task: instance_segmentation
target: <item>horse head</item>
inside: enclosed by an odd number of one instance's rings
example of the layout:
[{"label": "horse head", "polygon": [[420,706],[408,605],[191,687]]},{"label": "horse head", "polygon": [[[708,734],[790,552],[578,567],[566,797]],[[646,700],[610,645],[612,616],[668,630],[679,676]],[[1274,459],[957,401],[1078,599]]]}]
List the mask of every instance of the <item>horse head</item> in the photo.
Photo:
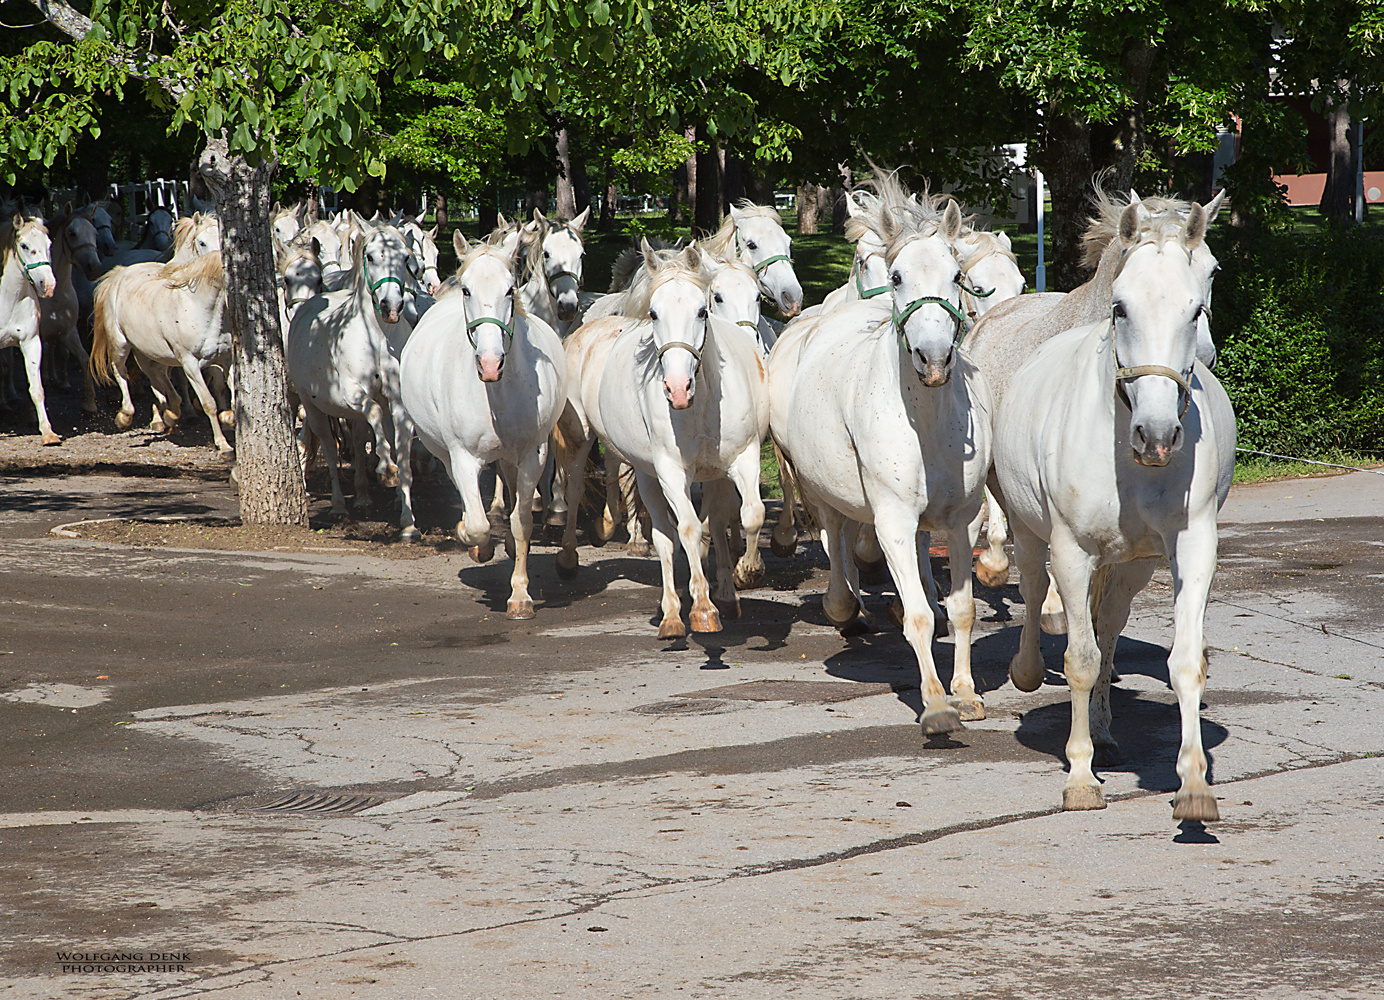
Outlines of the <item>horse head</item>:
[{"label": "horse head", "polygon": [[16,213],[10,223],[13,242],[13,250],[26,277],[33,287],[39,298],[48,299],[54,295],[57,287],[56,277],[53,271],[51,241],[47,230],[41,218],[34,217],[28,218]]},{"label": "horse head", "polygon": [[1117,394],[1130,409],[1129,439],[1136,463],[1152,467],[1166,466],[1185,441],[1181,419],[1190,403],[1192,369],[1197,358],[1199,323],[1207,311],[1208,275],[1204,259],[1199,266],[1195,256],[1206,235],[1207,211],[1194,203],[1184,219],[1178,212],[1149,216],[1139,201],[1133,201],[1120,214],[1117,234],[1124,251],[1112,288],[1110,324]]},{"label": "horse head", "polygon": [[166,252],[173,244],[173,217],[167,210],[159,208],[151,212],[147,221],[147,235],[151,248],[160,252]]},{"label": "horse head", "polygon": [[401,233],[390,225],[373,226],[368,223],[357,246],[355,264],[359,272],[357,281],[364,281],[380,318],[387,323],[397,323],[401,314],[405,287],[413,272],[413,259]]},{"label": "horse head", "polygon": [[646,292],[647,303],[631,304],[630,313],[635,314],[638,306],[643,306],[651,324],[652,345],[663,374],[664,394],[673,410],[682,410],[691,407],[695,395],[697,374],[705,344],[709,312],[708,303],[709,277],[704,270],[701,253],[694,246],[668,259],[661,258],[647,240],[641,240],[641,250],[651,277]]},{"label": "horse head", "polygon": [[735,255],[752,267],[759,278],[762,293],[775,302],[784,315],[790,317],[797,315],[803,305],[803,290],[795,273],[791,257],[791,241],[774,210],[746,204],[740,207],[731,206],[729,217],[734,227]]},{"label": "horse head", "polygon": [[749,266],[738,261],[728,261],[712,275],[709,291],[709,307],[711,316],[731,322],[745,330],[758,346],[759,341],[760,295],[757,277]]},{"label": "horse head", "polygon": [[280,245],[287,246],[294,241],[302,227],[297,206],[280,207],[276,205],[272,218],[271,226],[273,235]]},{"label": "horse head", "polygon": [[515,263],[522,233],[516,229],[504,233],[493,242],[469,244],[459,228],[454,233],[454,248],[461,261],[458,276],[467,335],[474,351],[478,374],[482,382],[498,382],[502,376],[507,352],[512,343],[518,312],[515,295]]},{"label": "horse head", "polygon": [[114,235],[114,228],[113,219],[103,204],[98,202],[91,202],[83,207],[81,214],[92,223],[97,235],[97,249],[100,257],[109,257],[114,255],[117,251]]},{"label": "horse head", "polygon": [[878,217],[879,199],[865,191],[853,191],[846,196],[847,215],[846,234],[855,244],[852,267],[857,294],[863,299],[871,298],[889,291],[888,265],[885,256],[886,240],[871,226],[870,219]]},{"label": "horse head", "polygon": [[569,223],[551,223],[536,208],[534,221],[539,224],[541,255],[536,264],[542,269],[547,286],[556,303],[557,318],[565,323],[575,319],[580,309],[579,293],[583,275],[582,266],[584,251],[582,231],[591,211],[589,207]]},{"label": "horse head", "polygon": [[954,245],[965,276],[963,286],[966,292],[966,311],[974,322],[996,305],[1022,294],[1025,286],[1024,278],[1013,252],[1009,237],[1004,232],[972,231],[964,234]]},{"label": "horse head", "polygon": [[956,353],[965,330],[965,317],[961,307],[963,273],[951,249],[961,230],[962,218],[957,204],[950,202],[937,225],[918,229],[890,213],[881,215],[883,234],[887,239],[886,254],[894,330],[924,386],[935,387],[947,384],[955,363]]},{"label": "horse head", "polygon": [[63,210],[59,221],[62,227],[61,238],[64,244],[64,251],[72,262],[90,280],[95,282],[101,270],[98,232],[89,217],[82,211],[74,210],[72,203],[68,202]]}]

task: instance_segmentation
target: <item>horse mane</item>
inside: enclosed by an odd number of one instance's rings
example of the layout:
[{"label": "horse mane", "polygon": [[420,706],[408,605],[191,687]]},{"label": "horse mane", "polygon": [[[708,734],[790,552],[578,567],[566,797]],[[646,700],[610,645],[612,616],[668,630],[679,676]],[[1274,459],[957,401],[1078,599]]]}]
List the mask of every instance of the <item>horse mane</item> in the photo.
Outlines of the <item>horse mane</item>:
[{"label": "horse mane", "polygon": [[712,274],[705,265],[695,268],[686,265],[685,251],[677,251],[667,258],[661,258],[656,271],[648,272],[648,280],[634,283],[628,291],[622,314],[631,317],[643,317],[647,315],[652,294],[662,285],[678,280],[690,281],[698,285],[704,295],[708,291]]},{"label": "horse mane", "polygon": [[[1108,247],[1117,237],[1120,218],[1132,201],[1128,195],[1112,195],[1104,190],[1100,179],[1096,178],[1093,199],[1094,214],[1083,236],[1083,265],[1096,269]],[[1140,241],[1155,240],[1160,244],[1179,235],[1194,202],[1168,197],[1155,196],[1140,200],[1145,212],[1140,213]]]},{"label": "horse mane", "polygon": [[[612,266],[612,279],[608,291],[616,293],[628,290],[637,277],[644,264],[643,252],[637,240],[633,245],[621,250]],[[659,237],[652,237],[647,239],[659,261],[665,261],[682,252],[682,248],[675,244],[671,244]]]},{"label": "horse mane", "polygon": [[541,270],[542,250],[546,239],[555,232],[568,231],[574,235],[580,245],[585,245],[580,232],[572,228],[570,219],[559,217],[545,217],[534,231],[530,231],[525,227],[521,227],[521,247],[519,255],[520,270],[518,278],[520,284],[526,283],[533,275]]},{"label": "horse mane", "polygon": [[310,259],[313,263],[321,265],[317,255],[313,248],[311,239],[304,241],[296,239],[285,247],[276,264],[276,268],[281,274],[286,272],[291,265],[301,259]]},{"label": "horse mane", "polygon": [[302,201],[285,206],[280,206],[271,214],[271,222],[276,221],[281,218],[288,217],[296,217],[302,206]]},{"label": "horse mane", "polygon": [[224,289],[226,282],[221,251],[213,251],[180,265],[171,262],[162,266],[158,273],[157,277],[167,282],[169,287],[176,288],[191,287],[200,282],[207,282],[217,289]]},{"label": "horse mane", "polygon": [[[721,257],[733,256],[731,246],[736,228],[736,221],[728,212],[720,227],[714,234],[699,241],[699,245],[714,256]],[[744,216],[769,218],[782,227],[781,215],[772,206],[761,206],[742,198],[736,207]]]},{"label": "horse mane", "polygon": [[173,244],[175,253],[183,248],[186,244],[200,229],[202,219],[199,213],[189,216],[184,216],[176,221],[173,231]]},{"label": "horse mane", "polygon": [[872,176],[861,183],[875,194],[875,203],[864,206],[858,215],[847,220],[847,235],[856,241],[868,231],[873,232],[886,242],[886,255],[891,261],[903,244],[917,236],[933,235],[940,226],[948,203],[954,200],[950,194],[932,194],[925,180],[921,192],[911,192],[899,177],[899,167],[889,172],[871,162]]},{"label": "horse mane", "polygon": [[[969,252],[962,254],[967,258],[963,264],[963,272],[967,272],[983,258],[996,254],[1007,257],[1018,266],[1018,260],[1015,254],[1001,242],[997,234],[987,230],[971,228],[964,230],[958,240],[958,244],[966,247]],[[974,251],[969,250],[974,245]]]}]

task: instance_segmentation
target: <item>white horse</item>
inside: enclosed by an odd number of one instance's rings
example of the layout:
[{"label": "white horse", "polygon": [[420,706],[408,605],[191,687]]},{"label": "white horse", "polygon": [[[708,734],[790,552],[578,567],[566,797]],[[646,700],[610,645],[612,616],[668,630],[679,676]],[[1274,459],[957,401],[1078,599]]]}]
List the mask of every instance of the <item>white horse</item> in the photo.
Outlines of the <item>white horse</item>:
[{"label": "white horse", "polygon": [[[98,278],[101,266],[97,232],[89,219],[75,210],[69,201],[55,216],[48,226],[52,244],[52,262],[57,284],[56,293],[40,302],[40,336],[44,342],[58,345],[81,360],[85,386],[83,410],[88,413],[96,413],[94,386],[89,370],[89,358],[79,333],[80,299],[75,282],[77,271],[89,281]],[[60,355],[61,365],[59,383],[64,389],[67,385],[65,357]]]},{"label": "white horse", "polygon": [[343,261],[349,262],[349,258],[344,258],[342,240],[337,230],[328,222],[320,219],[304,227],[303,234],[307,237],[317,241],[318,248],[317,252],[325,279],[334,273],[346,270]]},{"label": "white horse", "polygon": [[[412,429],[401,401],[398,362],[390,347],[392,338],[403,344],[409,333],[401,317],[405,285],[410,276],[411,257],[401,234],[391,226],[370,227],[358,243],[346,287],[313,297],[298,308],[291,322],[287,346],[288,372],[305,412],[306,423],[320,442],[327,461],[332,485],[332,512],[339,515],[347,513],[340,481],[338,452],[327,417],[366,421],[373,433],[377,474],[384,485],[398,485],[402,504],[401,523],[404,538],[416,537],[411,508],[411,473],[406,459]],[[355,507],[368,507],[370,500],[362,442],[358,441],[355,456]],[[393,442],[386,426],[386,408],[393,425]]]},{"label": "white horse", "polygon": [[545,461],[549,436],[564,405],[567,370],[561,339],[543,320],[526,315],[516,297],[514,266],[520,235],[513,231],[495,244],[469,245],[458,229],[453,240],[460,260],[458,290],[439,299],[424,317],[402,353],[402,384],[404,401],[424,446],[441,461],[462,497],[465,512],[456,532],[478,562],[486,562],[494,553],[487,510],[480,493],[479,476],[485,465],[497,461],[517,501],[510,516],[514,564],[506,615],[512,619],[529,619],[535,614],[528,588],[528,557],[532,518],[530,499]]},{"label": "white horse", "polygon": [[292,244],[304,227],[307,219],[307,208],[306,203],[284,206],[276,203],[271,211],[271,233],[277,249],[285,248]]},{"label": "white horse", "polygon": [[758,277],[763,296],[776,304],[784,316],[791,318],[799,313],[803,304],[803,290],[794,270],[791,254],[791,241],[783,227],[780,216],[774,208],[756,205],[744,199],[739,206],[732,206],[721,227],[715,234],[698,242],[698,247],[717,259],[738,259],[752,268]]},{"label": "white horse", "polygon": [[[879,230],[888,238],[889,299],[854,303],[819,317],[814,335],[798,342],[799,350],[771,360],[771,387],[781,399],[780,384],[790,386],[786,411],[774,409],[774,437],[791,466],[802,495],[824,529],[832,575],[823,603],[828,618],[843,628],[859,611],[859,596],[850,578],[850,524],[873,524],[903,605],[904,633],[916,653],[922,675],[924,707],[921,722],[925,734],[961,729],[961,709],[971,718],[983,718],[984,709],[970,673],[970,633],[974,621],[969,526],[980,507],[990,456],[990,395],[983,376],[957,351],[965,325],[961,304],[963,275],[950,247],[962,229],[959,209],[949,203],[939,226],[920,228],[906,217],[882,209]],[[920,565],[919,531],[945,531],[950,552],[952,588],[945,605],[956,634],[951,705],[937,675],[931,651],[934,621]]]},{"label": "white horse", "polygon": [[[1016,372],[998,416],[995,470],[1012,526],[1022,594],[1029,609],[1040,603],[1048,585],[1045,564],[1051,552],[1051,570],[1066,609],[1069,643],[1063,664],[1071,693],[1071,729],[1066,751],[1071,770],[1063,792],[1064,809],[1103,809],[1104,795],[1092,769],[1096,745],[1112,750],[1108,692],[1116,642],[1128,618],[1131,600],[1150,580],[1159,557],[1167,557],[1173,578],[1174,639],[1167,669],[1180,706],[1182,739],[1176,767],[1182,785],[1173,799],[1175,820],[1217,820],[1217,803],[1207,783],[1199,713],[1206,676],[1204,616],[1217,557],[1217,515],[1233,476],[1236,430],[1233,409],[1218,381],[1196,358],[1199,321],[1207,293],[1193,254],[1205,237],[1208,213],[1194,204],[1184,220],[1175,214],[1144,218],[1135,202],[1118,214],[1119,264],[1109,288],[1108,318],[1063,332],[1047,341]],[[1028,614],[1009,674],[1020,690],[1036,690],[1044,675],[1035,614]]]},{"label": "white horse", "polygon": [[437,225],[425,231],[416,219],[400,214],[390,222],[403,234],[406,244],[414,255],[418,266],[417,280],[420,287],[430,296],[435,296],[439,290],[442,282],[438,268],[440,253],[436,241],[439,231]]},{"label": "white horse", "polygon": [[520,293],[526,313],[544,319],[562,338],[572,331],[579,316],[584,248],[582,234],[590,213],[589,207],[571,220],[549,219],[535,208],[533,221],[523,227],[524,254]]},{"label": "white horse", "polygon": [[156,398],[151,426],[157,432],[179,419],[178,396],[169,379],[168,367],[181,368],[211,423],[214,444],[224,457],[233,451],[222,430],[222,423],[233,423],[233,414],[221,414],[201,372],[204,365],[229,366],[230,339],[220,323],[225,303],[225,277],[219,250],[196,257],[184,264],[138,264],[109,271],[97,284],[90,365],[94,379],[108,385],[113,374],[121,392],[122,404],[115,421],[121,429],[131,426],[134,412],[125,366],[131,352],[149,378]]},{"label": "white horse", "polygon": [[739,516],[749,538],[756,540],[765,515],[759,492],[759,446],[768,429],[768,404],[762,363],[756,344],[731,324],[708,315],[709,280],[695,247],[671,261],[660,260],[645,242],[645,264],[651,276],[641,300],[630,304],[648,317],[623,329],[611,348],[599,384],[597,406],[587,410],[594,431],[632,465],[651,520],[653,540],[662,567],[661,639],[686,635],[674,582],[674,529],[690,564],[692,607],[689,620],[693,632],[720,631],[721,615],[712,603],[701,559],[703,527],[691,497],[691,484],[701,481],[717,557],[717,600],[731,617],[739,617],[739,603],[735,580],[763,577],[758,545],[750,545],[734,569],[726,530],[735,503],[731,488],[740,493]]},{"label": "white horse", "polygon": [[0,350],[17,345],[23,355],[31,399],[37,414],[43,443],[54,446],[63,440],[54,431],[47,417],[41,375],[42,344],[40,336],[41,302],[52,299],[58,285],[51,256],[51,240],[42,219],[15,214],[0,227]]}]

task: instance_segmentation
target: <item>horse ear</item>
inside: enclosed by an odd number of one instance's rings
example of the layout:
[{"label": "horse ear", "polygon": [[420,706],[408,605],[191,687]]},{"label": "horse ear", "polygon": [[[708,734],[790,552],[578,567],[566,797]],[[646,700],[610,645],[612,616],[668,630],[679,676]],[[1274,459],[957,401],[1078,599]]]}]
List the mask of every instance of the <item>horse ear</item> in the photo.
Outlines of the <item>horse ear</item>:
[{"label": "horse ear", "polygon": [[439,234],[439,225],[435,224],[431,229],[425,232],[425,236],[431,239],[435,242],[437,237]]},{"label": "horse ear", "polygon": [[516,230],[506,234],[499,244],[498,249],[512,261],[518,249],[521,238],[521,232]]},{"label": "horse ear", "polygon": [[84,191],[81,204],[84,208],[85,207],[92,204],[92,200],[90,194]]},{"label": "horse ear", "polygon": [[659,267],[659,261],[652,247],[649,243],[646,237],[641,237],[640,247],[644,260],[646,268],[651,272],[657,271]]},{"label": "horse ear", "polygon": [[12,226],[17,230],[22,229],[25,221],[22,214],[16,213],[12,219]]},{"label": "horse ear", "polygon": [[997,238],[1003,245],[1005,249],[1012,252],[1012,243],[1010,237],[1002,230],[997,233]]},{"label": "horse ear", "polygon": [[1141,203],[1131,203],[1122,212],[1119,221],[1117,230],[1119,239],[1124,246],[1128,247],[1134,244],[1138,238],[1141,222],[1140,217]]},{"label": "horse ear", "polygon": [[702,259],[695,243],[684,250],[684,260],[687,267],[692,270],[699,271],[702,265]]},{"label": "horse ear", "polygon": [[454,230],[453,240],[453,244],[456,255],[460,258],[465,256],[470,250],[469,245],[461,229]]},{"label": "horse ear", "polygon": [[320,258],[322,250],[320,240],[316,237],[311,237],[311,249],[314,255]]},{"label": "horse ear", "polygon": [[271,209],[271,216],[280,213],[282,210],[282,206],[280,202],[276,200],[273,205]]},{"label": "horse ear", "polygon": [[950,242],[954,242],[960,234],[964,222],[957,202],[952,199],[948,204],[943,216],[941,231],[944,238]]},{"label": "horse ear", "polygon": [[1203,241],[1206,233],[1207,223],[1207,214],[1201,205],[1193,203],[1192,207],[1182,233],[1182,243],[1189,250],[1193,249]]},{"label": "horse ear", "polygon": [[505,218],[502,213],[497,211],[497,230],[504,230],[509,228],[510,223]]},{"label": "horse ear", "polygon": [[1206,217],[1206,221],[1208,225],[1215,220],[1220,210],[1226,194],[1225,189],[1222,189],[1214,198],[1203,207]]},{"label": "horse ear", "polygon": [[845,205],[847,216],[851,218],[855,218],[864,211],[859,207],[852,192],[848,192],[845,197]]},{"label": "horse ear", "polygon": [[547,222],[546,216],[544,214],[537,206],[533,210],[533,222],[541,226]]},{"label": "horse ear", "polygon": [[64,205],[61,214],[68,217],[75,215],[75,208],[72,200],[68,200]]},{"label": "horse ear", "polygon": [[569,228],[579,233],[581,233],[590,216],[591,208],[589,204],[585,209],[574,218],[569,224]]},{"label": "horse ear", "polygon": [[729,206],[729,213],[732,219],[737,226],[740,224],[745,213],[734,205]]}]

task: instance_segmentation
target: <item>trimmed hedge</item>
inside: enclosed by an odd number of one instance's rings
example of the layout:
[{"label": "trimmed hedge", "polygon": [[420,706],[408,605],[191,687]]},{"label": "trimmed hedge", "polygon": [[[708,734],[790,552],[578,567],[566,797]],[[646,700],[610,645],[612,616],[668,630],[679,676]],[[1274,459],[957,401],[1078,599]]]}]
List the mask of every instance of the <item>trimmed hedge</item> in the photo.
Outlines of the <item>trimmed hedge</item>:
[{"label": "trimmed hedge", "polygon": [[1213,247],[1223,266],[1214,291],[1213,334],[1220,352],[1216,372],[1235,404],[1241,445],[1303,457],[1334,449],[1373,454],[1384,452],[1384,234],[1377,229],[1310,235],[1268,233]]}]

